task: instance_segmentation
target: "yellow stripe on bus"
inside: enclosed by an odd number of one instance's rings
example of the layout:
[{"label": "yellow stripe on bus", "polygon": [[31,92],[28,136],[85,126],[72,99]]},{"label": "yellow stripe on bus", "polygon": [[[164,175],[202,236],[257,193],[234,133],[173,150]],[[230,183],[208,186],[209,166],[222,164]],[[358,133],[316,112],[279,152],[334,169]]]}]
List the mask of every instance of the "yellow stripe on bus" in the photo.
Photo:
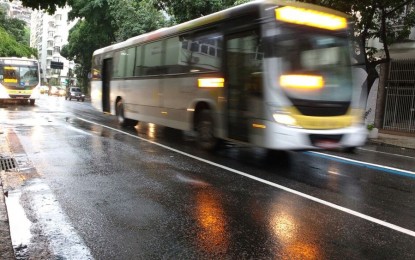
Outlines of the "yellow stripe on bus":
[{"label": "yellow stripe on bus", "polygon": [[5,78],[4,81],[4,83],[17,83],[17,79],[13,79]]},{"label": "yellow stripe on bus", "polygon": [[296,108],[291,108],[290,110],[292,118],[295,118],[297,125],[305,129],[311,129],[315,130],[320,129],[320,130],[331,129],[336,129],[345,128],[350,126],[355,122],[355,118],[350,111],[347,114],[339,116],[308,116],[302,115]]},{"label": "yellow stripe on bus", "polygon": [[19,94],[30,95],[32,94],[32,90],[8,90],[8,94]]}]

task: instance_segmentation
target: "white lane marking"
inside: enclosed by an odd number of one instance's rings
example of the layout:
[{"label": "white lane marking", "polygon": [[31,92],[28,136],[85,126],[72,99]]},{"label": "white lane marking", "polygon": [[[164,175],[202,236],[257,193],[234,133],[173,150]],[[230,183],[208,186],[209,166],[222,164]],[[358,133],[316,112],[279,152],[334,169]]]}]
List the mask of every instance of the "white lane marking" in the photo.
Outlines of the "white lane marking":
[{"label": "white lane marking", "polygon": [[357,148],[360,150],[367,151],[371,152],[384,154],[391,155],[399,157],[407,158],[411,159],[415,159],[415,157],[414,157],[403,155],[391,153],[379,151],[369,149],[361,148]]},{"label": "white lane marking", "polygon": [[127,133],[115,128],[110,127],[91,121],[78,117],[76,117],[80,120],[96,125],[115,131],[146,142],[153,144],[166,149],[183,155],[188,157],[211,165],[257,181],[268,185],[302,197],[318,203],[338,210],[355,216],[369,221],[414,237],[415,237],[415,231],[410,230],[375,218],[358,212],[338,205],[298,191],[254,176],[248,174],[238,170],[233,169],[229,167],[206,160],[170,147],[156,142],[148,140],[144,138]]},{"label": "white lane marking", "polygon": [[14,248],[25,245],[26,246],[30,245],[30,240],[32,236],[30,231],[31,223],[27,217],[25,213],[23,208],[19,202],[22,193],[18,190],[13,190],[8,192],[8,196],[5,196],[5,202],[7,206],[7,210],[10,228],[10,232],[12,240],[12,244]]},{"label": "white lane marking", "polygon": [[44,183],[39,179],[35,180],[32,180],[29,185],[25,187],[25,191],[30,192],[32,198],[31,203],[34,211],[37,217],[37,223],[42,226],[42,230],[49,241],[54,255],[66,259],[94,259],[88,247],[84,243],[83,239],[78,234],[74,227],[70,223],[68,218],[63,211],[48,185]]},{"label": "white lane marking", "polygon": [[333,155],[319,152],[311,151],[310,153],[318,154],[324,156],[335,158],[341,160],[347,161],[359,164],[371,166],[379,168],[387,169],[392,171],[396,171],[412,175],[415,175],[415,172],[410,171],[397,168],[370,163],[356,160],[338,156]]}]

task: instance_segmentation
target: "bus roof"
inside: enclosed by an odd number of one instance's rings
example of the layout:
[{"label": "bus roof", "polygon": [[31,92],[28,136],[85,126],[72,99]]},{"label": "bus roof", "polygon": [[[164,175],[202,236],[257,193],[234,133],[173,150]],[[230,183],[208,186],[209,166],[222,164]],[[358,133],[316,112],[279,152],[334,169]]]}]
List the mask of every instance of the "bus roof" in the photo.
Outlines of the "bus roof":
[{"label": "bus roof", "polygon": [[257,0],[243,4],[214,13],[167,28],[163,28],[147,33],[130,38],[126,40],[94,51],[93,56],[135,45],[163,38],[167,36],[179,33],[184,33],[188,31],[191,31],[201,26],[212,24],[228,18],[245,14],[251,12],[253,9],[268,5],[273,6],[292,6],[310,9],[336,15],[347,18],[346,14],[324,7],[306,3],[281,0]]},{"label": "bus roof", "polygon": [[32,61],[36,61],[37,63],[37,60],[32,58],[22,57],[0,57],[0,60],[21,60]]}]

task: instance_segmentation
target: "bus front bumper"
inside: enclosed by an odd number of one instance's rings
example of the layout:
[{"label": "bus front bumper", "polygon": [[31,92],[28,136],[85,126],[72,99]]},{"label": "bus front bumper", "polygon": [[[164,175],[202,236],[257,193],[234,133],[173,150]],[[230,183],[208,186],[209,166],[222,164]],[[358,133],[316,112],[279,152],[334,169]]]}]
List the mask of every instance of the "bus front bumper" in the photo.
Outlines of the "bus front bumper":
[{"label": "bus front bumper", "polygon": [[[363,146],[365,143],[368,135],[368,131],[364,125],[354,125],[346,128],[325,130],[315,130],[296,128],[286,126],[272,122],[266,122],[266,128],[262,129],[254,130],[251,136],[253,143],[268,149],[285,150],[306,150],[329,149],[338,149]],[[255,133],[255,131],[262,131],[262,133],[259,132]]]}]

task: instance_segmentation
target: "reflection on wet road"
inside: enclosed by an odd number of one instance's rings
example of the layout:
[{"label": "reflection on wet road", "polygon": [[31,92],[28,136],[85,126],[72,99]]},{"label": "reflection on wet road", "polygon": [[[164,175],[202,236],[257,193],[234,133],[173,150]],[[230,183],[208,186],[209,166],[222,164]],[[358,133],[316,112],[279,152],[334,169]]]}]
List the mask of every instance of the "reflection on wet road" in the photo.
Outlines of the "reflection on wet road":
[{"label": "reflection on wet road", "polygon": [[[55,97],[45,97],[34,107],[9,107],[0,109],[2,127],[6,134],[14,133],[33,168],[19,172],[28,179],[13,187],[26,195],[24,207],[32,222],[43,218],[41,207],[30,188],[31,181],[39,182],[49,187],[64,216],[61,222],[71,223],[74,233],[67,233],[71,238],[79,236],[78,244],[84,244],[93,257],[98,259],[221,258],[287,259],[358,258],[379,258],[410,259],[414,257],[413,246],[415,242],[415,199],[414,156],[410,153],[398,156],[361,150],[355,155],[346,156],[340,153],[291,152],[286,154],[268,154],[263,149],[243,147],[228,144],[215,154],[204,153],[195,146],[194,135],[141,122],[135,128],[123,129],[118,127],[113,116],[94,111],[88,103],[69,102]],[[61,256],[68,254],[61,250],[51,249]],[[39,225],[46,229],[51,227],[44,223]]]}]

